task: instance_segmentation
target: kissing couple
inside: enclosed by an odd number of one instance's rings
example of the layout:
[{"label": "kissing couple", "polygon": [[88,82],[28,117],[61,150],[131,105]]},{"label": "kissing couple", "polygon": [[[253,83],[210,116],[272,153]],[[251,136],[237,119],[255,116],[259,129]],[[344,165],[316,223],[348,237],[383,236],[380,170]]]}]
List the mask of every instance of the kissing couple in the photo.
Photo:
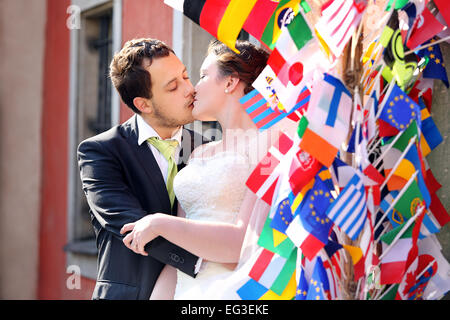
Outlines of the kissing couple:
[{"label": "kissing couple", "polygon": [[[240,299],[236,292],[247,273],[249,259],[258,247],[256,243],[270,208],[245,186],[246,180],[268,149],[259,147],[269,145],[279,128],[268,129],[267,134],[257,133],[257,128],[238,100],[253,89],[251,85],[266,65],[269,53],[247,41],[237,41],[236,46],[240,53],[236,53],[219,41],[211,42],[200,71],[200,79],[194,88],[184,65],[166,44],[156,39],[135,39],[127,42],[113,58],[110,67],[110,77],[122,100],[135,114],[124,123],[82,142],[78,148],[78,160],[83,190],[89,205],[98,251],[97,280],[92,299]],[[223,132],[221,141],[210,142],[198,133],[182,127],[195,120],[219,122]],[[250,138],[241,136],[243,131],[256,133]]]}]

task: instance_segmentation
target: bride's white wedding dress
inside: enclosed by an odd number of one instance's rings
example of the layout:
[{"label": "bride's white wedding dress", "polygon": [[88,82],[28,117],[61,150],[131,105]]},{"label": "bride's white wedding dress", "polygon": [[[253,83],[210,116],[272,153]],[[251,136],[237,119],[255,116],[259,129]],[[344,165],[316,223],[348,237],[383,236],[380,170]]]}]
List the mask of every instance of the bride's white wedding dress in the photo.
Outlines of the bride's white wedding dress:
[{"label": "bride's white wedding dress", "polygon": [[[200,156],[191,159],[188,165],[177,174],[174,181],[174,189],[176,196],[188,219],[196,220],[235,223],[238,214],[246,191],[245,183],[252,169],[249,159],[248,152],[240,152],[236,151],[221,151],[209,157]],[[215,285],[230,276],[234,272],[221,264],[209,261],[203,261],[199,273],[193,278],[177,270],[177,284],[174,299],[212,299],[208,292]],[[212,142],[207,147],[213,146],[217,142]]]}]

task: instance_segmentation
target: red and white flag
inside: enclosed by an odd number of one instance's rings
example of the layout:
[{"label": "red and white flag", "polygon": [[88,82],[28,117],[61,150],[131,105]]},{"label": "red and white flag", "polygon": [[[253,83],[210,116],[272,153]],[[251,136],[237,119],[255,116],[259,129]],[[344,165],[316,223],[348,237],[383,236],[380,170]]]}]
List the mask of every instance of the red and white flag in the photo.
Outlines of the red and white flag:
[{"label": "red and white flag", "polygon": [[320,162],[308,153],[300,149],[299,149],[292,161],[289,172],[289,180],[292,191],[296,195],[312,180],[322,166]]},{"label": "red and white flag", "polygon": [[316,25],[316,29],[322,38],[324,40],[335,57],[339,57],[343,51],[345,46],[353,34],[356,28],[360,22],[366,5],[363,1],[357,3],[353,0],[331,0],[322,7],[322,15],[317,24]]},{"label": "red and white flag", "polygon": [[[285,49],[282,56],[281,51],[274,50],[268,64],[253,83],[252,86],[260,92],[273,108],[277,107],[289,113],[299,102],[306,98],[304,88],[311,83],[315,72],[328,72],[329,64],[327,59],[320,49],[318,41],[314,38],[309,41],[306,45],[299,50],[295,50],[295,54],[289,57],[289,50]],[[279,41],[282,40],[287,30],[286,28],[281,35]]]},{"label": "red and white flag", "polygon": [[423,298],[427,300],[433,300],[440,299],[444,295],[450,290],[450,265],[445,257],[442,252],[442,247],[439,242],[435,236],[429,236],[419,241],[418,248],[419,246],[419,255],[427,254],[432,256],[436,260],[437,264],[437,272],[431,278],[423,293]]},{"label": "red and white flag", "polygon": [[412,28],[413,29],[407,43],[408,48],[413,49],[418,47],[425,42],[429,40],[442,31],[446,27],[438,21],[427,7],[425,7],[421,14],[417,17]]}]

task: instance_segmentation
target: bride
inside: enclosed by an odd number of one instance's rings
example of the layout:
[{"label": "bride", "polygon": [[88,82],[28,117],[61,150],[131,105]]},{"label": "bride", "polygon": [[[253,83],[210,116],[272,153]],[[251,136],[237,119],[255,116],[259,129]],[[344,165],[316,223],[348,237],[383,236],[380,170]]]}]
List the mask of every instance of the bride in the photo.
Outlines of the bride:
[{"label": "bride", "polygon": [[[145,255],[144,246],[156,237],[161,236],[203,259],[199,272],[195,279],[168,265],[165,266],[155,285],[150,299],[212,299],[213,284],[221,283],[233,273],[241,256],[241,249],[245,237],[247,242],[261,227],[269,209],[259,204],[256,195],[246,188],[245,183],[252,170],[267,151],[262,145],[269,147],[267,140],[271,140],[270,135],[256,135],[257,129],[238,100],[253,89],[251,85],[267,63],[268,53],[246,41],[238,41],[236,47],[241,53],[236,54],[220,42],[216,41],[210,44],[207,55],[200,70],[200,79],[195,88],[196,92],[193,113],[195,119],[206,121],[218,120],[222,128],[222,140],[203,145],[195,149],[190,158],[187,166],[176,175],[174,182],[174,189],[179,205],[177,217],[158,213],[147,216],[135,222],[123,226],[121,233],[131,232],[122,240],[126,246],[137,253]],[[238,298],[233,288],[222,293],[221,298],[230,299]],[[250,218],[255,229],[247,233],[247,228]],[[266,139],[265,143],[261,143],[261,139]]]}]

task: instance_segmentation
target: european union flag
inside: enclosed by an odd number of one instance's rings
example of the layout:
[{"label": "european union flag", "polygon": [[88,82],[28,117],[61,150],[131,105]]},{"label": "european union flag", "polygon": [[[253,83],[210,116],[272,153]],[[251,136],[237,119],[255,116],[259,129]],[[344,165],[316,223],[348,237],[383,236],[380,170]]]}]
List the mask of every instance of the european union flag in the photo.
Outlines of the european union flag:
[{"label": "european union flag", "polygon": [[317,257],[313,273],[310,280],[309,285],[308,293],[306,299],[309,300],[323,300],[327,299],[325,291],[329,290],[329,284],[327,275],[321,258]]},{"label": "european union flag", "polygon": [[285,199],[281,201],[276,210],[273,218],[271,222],[270,227],[283,233],[285,233],[286,230],[289,225],[293,219],[293,216],[291,211],[291,207],[290,203],[291,201],[290,197],[286,197]]},{"label": "european union flag", "polygon": [[[447,74],[441,51],[439,44],[434,45],[430,46],[421,50],[417,54],[421,57],[428,57],[428,62],[423,72],[424,78],[429,78],[442,80],[448,89],[449,87],[449,83]],[[426,44],[436,42],[436,37],[425,43]]]},{"label": "european union flag", "polygon": [[296,246],[301,248],[303,254],[310,260],[314,258],[319,250],[323,248],[328,241],[328,237],[333,223],[325,214],[326,209],[334,200],[328,187],[318,174],[314,179],[313,186],[308,191],[295,211],[294,218],[289,226],[286,230],[286,234]]},{"label": "european union flag", "polygon": [[394,83],[386,95],[384,106],[380,116],[380,118],[386,122],[390,125],[403,132],[415,119],[420,126],[421,116],[421,110],[419,105],[412,99],[399,87]]},{"label": "european union flag", "polygon": [[328,187],[324,181],[318,176],[316,176],[313,187],[307,192],[303,201],[299,214],[306,232],[307,231],[316,238],[325,244],[328,242],[328,235],[333,223],[326,214],[328,208],[334,200]]},{"label": "european union flag", "polygon": [[303,267],[300,266],[300,272],[299,284],[298,284],[296,293],[295,300],[306,300],[308,292],[308,288],[309,288],[307,280],[305,276],[305,272],[303,268]]}]

